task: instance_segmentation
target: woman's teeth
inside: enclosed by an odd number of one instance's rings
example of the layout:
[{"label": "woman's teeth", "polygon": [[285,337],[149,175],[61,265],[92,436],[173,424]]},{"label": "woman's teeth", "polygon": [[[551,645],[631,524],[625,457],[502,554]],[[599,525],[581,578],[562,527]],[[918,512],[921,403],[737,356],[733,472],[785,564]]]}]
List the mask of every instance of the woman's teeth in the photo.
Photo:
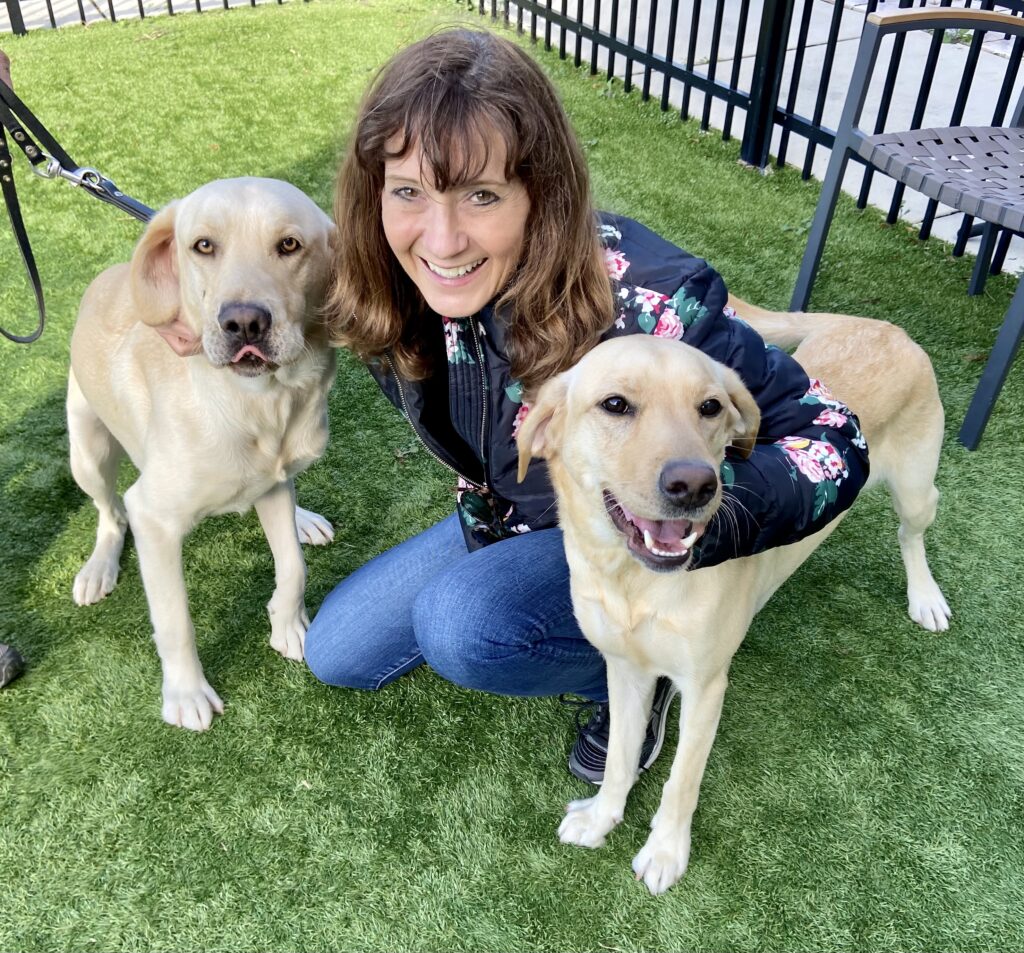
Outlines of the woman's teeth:
[{"label": "woman's teeth", "polygon": [[461,277],[473,271],[485,262],[485,258],[465,265],[454,268],[443,268],[425,259],[424,260],[427,266],[431,271],[441,277],[449,279],[453,279]]}]

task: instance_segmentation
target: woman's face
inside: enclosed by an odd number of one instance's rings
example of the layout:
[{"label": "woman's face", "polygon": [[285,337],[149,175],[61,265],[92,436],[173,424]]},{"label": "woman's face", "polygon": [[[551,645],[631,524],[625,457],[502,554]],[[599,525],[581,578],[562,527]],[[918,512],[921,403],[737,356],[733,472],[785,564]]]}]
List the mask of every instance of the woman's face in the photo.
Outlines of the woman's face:
[{"label": "woman's face", "polygon": [[404,157],[385,161],[385,181],[381,199],[383,228],[391,249],[432,310],[445,317],[458,318],[474,314],[495,297],[508,282],[520,260],[530,201],[522,181],[505,179],[505,147],[496,133],[487,144],[489,161],[475,180],[442,192],[435,187],[429,168],[422,163],[422,151],[416,144]]}]

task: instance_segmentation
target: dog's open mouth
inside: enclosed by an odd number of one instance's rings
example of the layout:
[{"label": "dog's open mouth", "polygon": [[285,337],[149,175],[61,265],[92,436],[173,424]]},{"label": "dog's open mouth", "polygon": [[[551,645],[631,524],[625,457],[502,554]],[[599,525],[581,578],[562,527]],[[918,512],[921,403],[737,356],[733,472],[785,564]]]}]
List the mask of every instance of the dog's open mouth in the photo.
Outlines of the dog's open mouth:
[{"label": "dog's open mouth", "polygon": [[620,503],[610,491],[604,490],[604,504],[614,525],[625,536],[630,552],[648,567],[657,571],[667,571],[683,567],[689,560],[693,546],[705,530],[705,525],[684,519],[672,519],[652,520],[635,515]]},{"label": "dog's open mouth", "polygon": [[250,377],[257,376],[277,367],[256,345],[247,344],[240,348],[231,361],[231,369],[240,375]]}]

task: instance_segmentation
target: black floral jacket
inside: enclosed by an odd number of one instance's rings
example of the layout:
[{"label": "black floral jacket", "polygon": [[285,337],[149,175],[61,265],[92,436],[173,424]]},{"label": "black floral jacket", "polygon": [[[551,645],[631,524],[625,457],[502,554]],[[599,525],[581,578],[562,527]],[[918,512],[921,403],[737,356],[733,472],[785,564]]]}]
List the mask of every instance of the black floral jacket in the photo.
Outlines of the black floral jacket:
[{"label": "black floral jacket", "polygon": [[[768,345],[728,307],[725,283],[713,268],[630,219],[603,213],[599,227],[619,315],[603,337],[642,333],[682,340],[737,371],[759,405],[762,415],[757,447],[748,459],[728,454],[721,473],[725,490],[741,504],[730,508],[736,519],[712,521],[696,547],[690,569],[799,540],[817,531],[850,506],[868,476],[867,448],[855,416],[783,351]],[[469,456],[451,427],[446,376],[438,372],[425,382],[402,379],[387,355],[369,367],[387,397],[402,411],[430,454],[458,476],[457,503],[470,550],[518,534],[557,525],[554,495],[543,461],[534,461],[523,483],[517,483],[517,431],[529,409],[518,381],[510,373],[501,318],[489,306],[470,318],[454,320],[440,317],[448,365],[466,361],[479,367],[484,395],[480,446]]]}]

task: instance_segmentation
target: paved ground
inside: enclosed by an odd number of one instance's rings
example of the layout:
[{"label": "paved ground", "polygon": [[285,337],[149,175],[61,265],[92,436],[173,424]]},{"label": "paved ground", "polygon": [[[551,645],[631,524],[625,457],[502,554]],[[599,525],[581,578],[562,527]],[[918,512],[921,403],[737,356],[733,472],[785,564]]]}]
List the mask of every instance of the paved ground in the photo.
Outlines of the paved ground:
[{"label": "paved ground", "polygon": [[[21,13],[28,29],[49,28],[52,19],[58,26],[109,19],[139,17],[140,4],[147,16],[166,14],[169,1],[177,12],[194,11],[198,1],[204,10],[248,4],[250,0],[20,0]],[[866,4],[855,0],[844,0],[833,68],[820,119],[827,127],[836,128],[852,70]],[[802,75],[796,94],[796,112],[809,118],[815,110],[818,82],[823,68],[827,37],[834,10],[834,0],[814,0]],[[997,37],[985,45],[963,123],[990,123],[996,85],[1001,79],[1010,42]],[[966,45],[948,44],[943,46],[940,75],[934,84],[924,122],[944,125],[949,119],[961,65],[967,54]],[[739,86],[746,87],[752,74],[757,30],[762,10],[761,0],[753,0],[739,67]],[[926,36],[909,36],[900,76],[916,94],[916,79],[930,43]],[[739,5],[727,2],[719,48],[721,58],[735,55]],[[706,74],[711,45],[713,12],[706,3],[697,34],[697,60]],[[693,0],[681,0],[674,57],[677,62],[684,60]],[[934,224],[933,234],[953,242],[962,217],[946,209]],[[888,128],[909,127],[914,95],[910,93],[894,104]],[[901,218],[919,223],[926,201],[908,189],[903,198]],[[643,47],[648,41],[650,0],[637,0],[636,43]],[[888,210],[892,193],[891,180],[877,175],[870,196],[871,203]],[[667,47],[667,5],[655,25],[653,50],[664,57]],[[1013,239],[1006,267],[1009,271],[1024,272],[1024,240]],[[786,157],[788,164],[803,166],[807,144],[798,136],[791,136]],[[725,105],[713,98],[710,108],[710,126],[721,130],[725,117]],[[812,175],[823,178],[829,150],[816,149],[812,163]],[[862,171],[852,163],[844,187],[854,195],[860,188]],[[872,120],[882,85],[880,80],[871,91],[865,114],[865,126]],[[0,1],[0,33],[10,31],[8,5],[19,0]],[[732,59],[719,58],[715,75],[720,79],[729,77],[735,65]],[[704,108],[703,95],[693,91],[690,100],[690,115],[701,116]],[[602,3],[600,29],[611,34],[610,3]],[[622,0],[618,36],[625,40],[628,0]],[[738,109],[733,115],[732,134],[740,137],[745,114]],[[668,100],[678,108],[681,101],[681,87],[673,82]],[[584,22],[593,23],[593,0],[584,0]],[[661,82],[656,76],[651,79],[651,95],[661,96]],[[790,94],[791,75],[783,78],[782,100]],[[788,47],[796,47],[798,23],[792,25]],[[626,60],[616,57],[615,72],[622,77]],[[606,69],[607,53],[598,50],[599,68]],[[642,83],[643,69],[634,69],[634,82]],[[583,57],[590,60],[590,44],[583,42]],[[895,0],[881,0],[879,8],[896,5]],[[780,135],[777,131],[771,149],[776,153]],[[554,26],[553,43],[558,43],[558,26]],[[569,49],[573,50],[575,39],[569,34]],[[968,247],[971,252],[977,248],[977,238]],[[937,6],[940,0],[928,0],[929,5]],[[1024,82],[1024,76],[1018,79],[1018,90]],[[955,0],[955,5],[965,5],[965,0]]]}]

